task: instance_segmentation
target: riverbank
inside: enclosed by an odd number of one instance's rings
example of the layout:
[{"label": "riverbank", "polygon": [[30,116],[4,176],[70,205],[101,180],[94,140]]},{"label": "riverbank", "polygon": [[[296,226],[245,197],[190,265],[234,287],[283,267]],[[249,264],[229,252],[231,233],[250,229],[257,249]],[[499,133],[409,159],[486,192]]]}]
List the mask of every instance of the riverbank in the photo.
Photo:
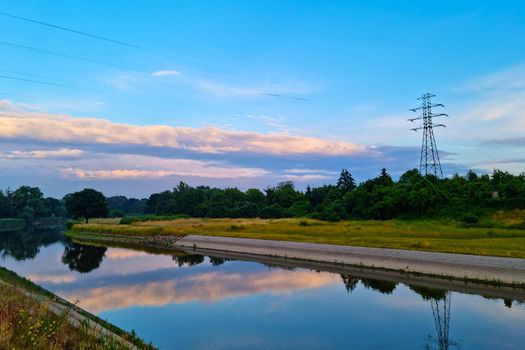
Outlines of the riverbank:
[{"label": "riverbank", "polygon": [[115,349],[155,349],[152,345],[146,344],[134,334],[128,333],[115,326],[104,321],[10,271],[0,267],[0,331],[0,348],[60,349],[64,348]]},{"label": "riverbank", "polygon": [[412,221],[392,220],[385,221],[357,220],[330,222],[308,219],[185,219],[137,222],[123,225],[114,220],[110,221],[103,220],[88,224],[73,225],[72,234],[84,234],[127,237],[131,240],[141,237],[173,237],[178,238],[193,234],[199,235],[297,242],[398,249],[504,257],[525,258],[525,230],[515,223],[521,222],[524,212],[518,215],[513,214],[512,221],[508,216],[502,215],[477,225],[470,225],[448,220],[416,220]]},{"label": "riverbank", "polygon": [[396,271],[408,274],[414,273],[446,278],[460,279],[466,281],[476,281],[520,287],[525,287],[525,259],[518,259],[456,254],[377,248],[343,246],[323,244],[290,242],[235,238],[189,235],[177,241],[175,247],[191,252],[204,251],[208,253],[219,252],[231,252],[257,256],[279,257],[292,260],[321,262],[373,269]]},{"label": "riverbank", "polygon": [[262,259],[279,260],[298,266],[304,263],[322,264],[329,268],[334,266],[372,271],[383,271],[397,275],[414,275],[458,281],[462,283],[478,283],[511,287],[520,289],[522,294],[525,287],[525,259],[508,258],[405,250],[306,243],[194,235],[190,235],[176,240],[171,236],[161,236],[131,237],[123,235],[76,233],[67,233],[76,241],[81,243],[123,246],[142,249],[155,249],[174,252],[179,255],[181,251],[191,254],[198,254],[236,258],[259,261]]}]

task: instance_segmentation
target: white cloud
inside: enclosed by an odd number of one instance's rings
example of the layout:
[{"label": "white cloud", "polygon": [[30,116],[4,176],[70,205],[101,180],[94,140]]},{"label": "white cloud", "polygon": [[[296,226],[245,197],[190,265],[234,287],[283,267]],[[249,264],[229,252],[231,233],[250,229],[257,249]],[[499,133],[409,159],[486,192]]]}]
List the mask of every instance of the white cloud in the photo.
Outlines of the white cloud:
[{"label": "white cloud", "polygon": [[316,90],[310,86],[302,85],[278,84],[262,84],[246,85],[232,84],[210,80],[198,79],[191,80],[186,80],[194,85],[194,86],[203,91],[218,97],[242,97],[265,96],[284,97],[287,95],[301,95],[310,93]]},{"label": "white cloud", "polygon": [[74,149],[60,148],[61,149],[49,150],[23,150],[25,151],[17,150],[13,150],[5,152],[0,152],[0,157],[5,158],[13,159],[18,158],[34,158],[38,159],[47,158],[76,158],[82,156],[84,153],[84,151],[78,149]]},{"label": "white cloud", "polygon": [[517,89],[525,89],[525,64],[517,64],[504,69],[469,80],[457,90],[464,91],[472,91],[477,92],[490,90],[494,91],[501,90],[507,91]]},{"label": "white cloud", "polygon": [[176,70],[159,70],[154,72],[150,75],[153,77],[174,76],[176,76],[180,75],[180,72]]}]

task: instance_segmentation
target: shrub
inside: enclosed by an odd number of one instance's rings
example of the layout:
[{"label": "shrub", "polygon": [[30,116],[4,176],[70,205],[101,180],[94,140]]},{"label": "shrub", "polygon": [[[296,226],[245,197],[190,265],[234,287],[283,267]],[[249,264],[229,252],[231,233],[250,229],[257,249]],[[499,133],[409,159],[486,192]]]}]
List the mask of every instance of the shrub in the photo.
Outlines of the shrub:
[{"label": "shrub", "polygon": [[471,213],[465,213],[460,219],[461,222],[468,224],[477,224],[479,221],[479,217]]},{"label": "shrub", "polygon": [[184,214],[177,214],[179,215],[160,216],[156,215],[152,215],[132,216],[124,217],[120,220],[120,224],[123,225],[127,225],[131,224],[135,222],[154,221],[167,221],[179,219],[187,219],[192,218],[188,215]]}]

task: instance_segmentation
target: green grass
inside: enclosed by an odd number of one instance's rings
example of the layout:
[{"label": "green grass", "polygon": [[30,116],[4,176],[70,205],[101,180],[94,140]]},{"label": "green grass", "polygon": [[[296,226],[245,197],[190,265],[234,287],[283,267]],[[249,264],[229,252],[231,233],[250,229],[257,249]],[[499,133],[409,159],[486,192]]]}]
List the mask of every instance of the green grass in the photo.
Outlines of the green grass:
[{"label": "green grass", "polygon": [[163,235],[185,236],[191,234],[304,242],[391,248],[510,257],[525,258],[525,230],[510,227],[516,222],[523,219],[525,212],[521,211],[507,215],[501,213],[488,219],[493,223],[487,227],[471,226],[450,220],[414,220],[410,221],[396,220],[380,221],[366,220],[351,220],[332,223],[309,219],[277,219],[273,220],[253,219],[180,219],[168,221],[155,221],[137,222],[127,225],[80,224],[74,225],[73,230],[85,237],[90,236],[96,239],[96,234],[109,234],[128,235],[133,237]]},{"label": "green grass", "polygon": [[[104,336],[89,328],[86,323],[77,328],[70,325],[68,321],[68,313],[73,310],[109,330],[115,334],[133,344],[140,349],[156,349],[151,345],[145,343],[133,333],[129,333],[69,303],[43,288],[7,269],[0,266],[0,348],[19,349],[29,348],[36,349],[51,349],[74,348],[97,349],[128,349],[119,340],[108,336]],[[48,311],[49,303],[54,301],[67,307],[67,311],[57,315]]]}]

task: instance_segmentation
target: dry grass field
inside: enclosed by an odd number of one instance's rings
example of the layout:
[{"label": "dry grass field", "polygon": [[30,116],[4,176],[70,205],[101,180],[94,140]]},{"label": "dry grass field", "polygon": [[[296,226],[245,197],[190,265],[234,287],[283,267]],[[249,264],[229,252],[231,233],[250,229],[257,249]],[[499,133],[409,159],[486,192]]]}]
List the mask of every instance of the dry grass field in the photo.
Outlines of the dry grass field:
[{"label": "dry grass field", "polygon": [[411,221],[397,220],[378,221],[368,220],[351,220],[336,222],[327,222],[309,219],[190,219],[182,219],[159,221],[139,221],[124,225],[119,224],[114,221],[74,225],[70,234],[78,237],[95,236],[99,234],[138,236],[170,235],[183,236],[191,234],[304,242],[405,249],[525,258],[525,230],[520,228],[525,218],[525,210],[503,213],[497,213],[485,219],[478,225],[468,225],[448,220],[415,220]]}]

